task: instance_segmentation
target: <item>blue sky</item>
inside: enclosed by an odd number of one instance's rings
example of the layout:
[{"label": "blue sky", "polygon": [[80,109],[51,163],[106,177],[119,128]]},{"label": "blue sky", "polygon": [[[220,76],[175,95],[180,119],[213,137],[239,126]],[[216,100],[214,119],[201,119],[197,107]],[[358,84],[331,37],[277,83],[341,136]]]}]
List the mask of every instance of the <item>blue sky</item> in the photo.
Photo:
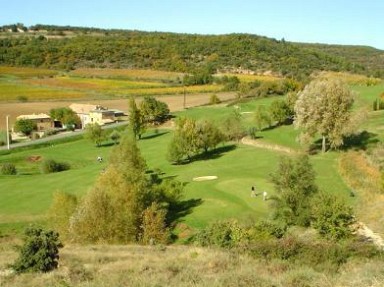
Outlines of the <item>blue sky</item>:
[{"label": "blue sky", "polygon": [[0,25],[10,24],[21,22],[28,26],[38,24],[66,25],[107,28],[132,29],[150,31],[159,31],[206,34],[250,33],[279,39],[284,38],[288,41],[337,44],[369,45],[384,50],[384,0],[281,0],[141,0],[20,0],[16,1],[6,0],[0,0]]}]

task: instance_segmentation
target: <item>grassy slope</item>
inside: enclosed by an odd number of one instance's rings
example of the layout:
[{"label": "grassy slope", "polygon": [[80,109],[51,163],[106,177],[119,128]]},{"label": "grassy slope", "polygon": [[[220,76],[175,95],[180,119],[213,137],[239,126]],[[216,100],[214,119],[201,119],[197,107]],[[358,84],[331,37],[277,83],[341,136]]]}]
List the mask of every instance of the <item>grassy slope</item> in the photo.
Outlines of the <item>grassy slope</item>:
[{"label": "grassy slope", "polygon": [[[185,165],[178,166],[170,165],[166,160],[167,147],[172,135],[170,131],[151,135],[139,142],[140,147],[150,169],[160,168],[167,176],[175,177],[179,180],[186,183],[186,200],[195,199],[202,199],[201,203],[189,214],[184,218],[186,224],[194,228],[202,227],[214,220],[235,217],[243,220],[252,217],[264,217],[270,214],[267,202],[263,202],[261,196],[254,198],[250,198],[250,188],[253,184],[258,192],[266,190],[269,194],[273,194],[273,189],[269,179],[269,174],[276,169],[278,159],[282,154],[273,151],[240,145],[232,150],[232,146],[221,147],[226,150],[213,159],[198,161]],[[36,150],[29,150],[2,156],[0,162],[13,161],[21,174],[17,176],[1,176],[2,188],[0,192],[0,203],[1,223],[22,221],[28,221],[28,215],[43,215],[50,203],[52,193],[57,190],[65,191],[80,195],[84,194],[92,185],[97,175],[105,164],[98,164],[95,159],[100,153],[106,160],[110,151],[109,147],[96,148],[84,140],[72,142]],[[337,174],[334,154],[312,158],[319,175],[319,184],[325,189],[333,191],[347,191]],[[54,158],[59,161],[69,162],[73,168],[62,173],[43,175],[39,173],[39,163],[30,163],[27,158],[37,155],[46,158]],[[219,178],[213,181],[199,182],[192,181],[193,177],[215,175]],[[204,110],[214,117],[223,113],[217,108],[196,109],[198,113]]]},{"label": "grassy slope", "polygon": [[[279,159],[285,153],[242,145],[228,145],[220,147],[222,152],[213,159],[203,160],[180,166],[170,165],[166,160],[167,147],[172,135],[172,131],[160,130],[158,134],[150,132],[138,143],[150,169],[161,169],[165,175],[186,183],[186,200],[202,200],[183,220],[188,225],[193,228],[200,228],[214,220],[234,217],[240,219],[267,217],[271,212],[267,203],[262,201],[261,197],[250,198],[250,187],[255,185],[257,192],[266,191],[273,195],[273,188],[269,180],[269,174],[275,170]],[[111,147],[96,148],[84,139],[39,149],[25,150],[0,157],[0,163],[11,161],[15,163],[19,172],[18,176],[0,176],[1,185],[0,194],[0,224],[7,226],[21,222],[41,220],[50,203],[54,191],[59,190],[82,195],[91,187],[97,176],[106,163],[98,164],[95,159],[100,154],[107,160]],[[318,154],[310,157],[317,174],[317,180],[321,189],[345,195],[349,194],[348,187],[344,184],[337,171],[338,152],[330,152],[324,155]],[[260,141],[285,146],[300,151],[300,147],[296,140],[298,132],[290,125],[259,132]],[[235,108],[219,105],[212,107],[191,108],[177,115],[198,118],[210,118],[220,123]],[[32,162],[28,159],[32,156],[38,156],[42,158],[52,158],[70,163],[72,167],[71,170],[60,173],[47,175],[40,174],[39,169],[40,162]],[[266,107],[275,99],[267,98],[239,104],[245,124],[252,126],[253,112],[259,104]],[[377,134],[378,139],[382,139],[383,112],[376,112],[371,114],[365,126]],[[383,86],[375,87],[357,87],[360,91],[358,106],[370,102]],[[212,175],[218,176],[217,180],[201,182],[193,182],[193,177]]]}]

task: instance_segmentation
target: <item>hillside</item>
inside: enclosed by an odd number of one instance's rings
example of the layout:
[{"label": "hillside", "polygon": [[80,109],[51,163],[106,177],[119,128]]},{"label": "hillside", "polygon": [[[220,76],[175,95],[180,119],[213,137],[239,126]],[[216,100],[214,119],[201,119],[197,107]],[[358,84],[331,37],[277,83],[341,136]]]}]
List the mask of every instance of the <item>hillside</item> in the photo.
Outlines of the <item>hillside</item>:
[{"label": "hillside", "polygon": [[234,71],[239,70],[259,73],[270,72],[287,76],[302,77],[319,70],[344,71],[369,75],[382,76],[384,69],[384,51],[363,47],[290,43],[284,40],[278,40],[255,35],[243,34],[213,35],[181,34],[157,32],[149,32],[122,30],[107,30],[88,28],[37,25],[29,28],[24,27],[11,29],[7,26],[0,27],[0,65],[43,67],[71,70],[75,68],[92,67],[160,69],[169,71],[188,72],[198,69],[206,69],[210,71]]}]

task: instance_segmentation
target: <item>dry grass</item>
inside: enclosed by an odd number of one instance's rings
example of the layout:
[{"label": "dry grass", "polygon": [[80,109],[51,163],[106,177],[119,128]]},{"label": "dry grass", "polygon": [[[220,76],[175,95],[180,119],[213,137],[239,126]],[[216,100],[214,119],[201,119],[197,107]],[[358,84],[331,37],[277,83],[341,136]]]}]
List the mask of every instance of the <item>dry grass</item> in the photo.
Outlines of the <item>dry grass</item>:
[{"label": "dry grass", "polygon": [[209,249],[185,246],[171,246],[167,247],[155,246],[148,247],[142,246],[67,246],[61,250],[60,265],[58,269],[48,274],[24,274],[20,275],[6,274],[6,264],[12,263],[16,256],[14,251],[6,249],[0,254],[0,285],[17,287],[42,286],[273,286],[277,287],[316,286],[381,286],[384,282],[383,263],[375,261],[359,262],[351,262],[344,267],[339,274],[328,274],[320,272],[308,267],[292,264],[279,260],[257,260],[251,257],[221,250]]},{"label": "dry grass", "polygon": [[124,90],[144,88],[146,89],[162,87],[166,87],[166,85],[161,83],[155,82],[132,81],[124,80],[99,79],[87,78],[73,78],[65,76],[60,77],[41,79],[32,79],[24,80],[24,83],[36,86],[45,86],[59,88],[63,88],[77,90],[77,89],[90,91],[88,90],[103,92],[113,90]]},{"label": "dry grass", "polygon": [[88,77],[111,78],[133,79],[150,80],[154,80],[158,81],[159,80],[172,81],[183,77],[183,74],[181,73],[162,71],[150,70],[128,69],[89,69],[83,68],[85,69],[78,69],[70,73],[70,75],[78,76],[83,77]]},{"label": "dry grass", "polygon": [[382,212],[384,208],[384,196],[382,182],[382,175],[378,169],[370,163],[364,155],[360,152],[351,151],[344,154],[340,157],[339,166],[340,173],[348,185],[356,192],[359,199],[359,203],[357,208],[358,218],[375,232],[379,234],[383,237],[384,235],[384,220]]},{"label": "dry grass", "polygon": [[39,68],[16,67],[14,67],[0,66],[0,76],[3,75],[8,75],[15,76],[21,78],[43,77],[49,77],[57,75],[59,71],[52,70]]},{"label": "dry grass", "polygon": [[316,77],[321,78],[333,78],[340,79],[351,85],[368,85],[366,86],[373,85],[377,85],[381,83],[382,81],[381,79],[377,78],[368,77],[363,75],[353,74],[348,73],[344,72],[333,72],[329,71],[327,72],[323,72],[319,73]]}]

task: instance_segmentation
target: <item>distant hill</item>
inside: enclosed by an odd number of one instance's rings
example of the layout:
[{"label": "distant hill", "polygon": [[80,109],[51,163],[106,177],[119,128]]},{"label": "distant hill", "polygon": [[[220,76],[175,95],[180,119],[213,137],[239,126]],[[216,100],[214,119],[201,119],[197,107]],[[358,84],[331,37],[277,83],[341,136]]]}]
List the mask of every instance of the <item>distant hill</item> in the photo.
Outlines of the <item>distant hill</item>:
[{"label": "distant hill", "polygon": [[83,67],[138,68],[158,69],[170,71],[189,72],[199,69],[206,69],[210,71],[236,71],[262,73],[267,72],[286,76],[303,77],[308,75],[315,71],[329,70],[334,71],[345,71],[379,77],[384,77],[384,51],[369,47],[293,43],[250,34],[207,35],[136,31],[126,30],[110,30],[78,27],[43,25],[37,25],[27,28],[20,24],[0,26],[0,65],[44,67],[70,70]]}]

